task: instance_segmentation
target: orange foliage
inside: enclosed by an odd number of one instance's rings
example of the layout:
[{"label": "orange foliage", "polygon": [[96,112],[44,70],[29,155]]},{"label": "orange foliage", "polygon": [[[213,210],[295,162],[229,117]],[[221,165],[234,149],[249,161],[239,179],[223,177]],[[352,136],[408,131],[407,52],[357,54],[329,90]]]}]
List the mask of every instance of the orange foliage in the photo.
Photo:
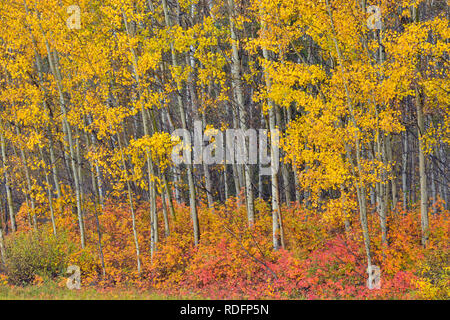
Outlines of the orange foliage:
[{"label": "orange foliage", "polygon": [[[430,214],[430,245],[425,251],[420,244],[420,217],[417,210],[405,212],[398,208],[389,218],[389,246],[384,248],[381,244],[379,219],[375,213],[369,216],[374,264],[381,266],[382,278],[381,290],[370,290],[365,286],[367,278],[364,247],[360,225],[356,219],[350,220],[351,230],[346,232],[341,222],[329,222],[325,216],[297,205],[282,208],[285,228],[286,249],[273,252],[271,238],[271,213],[268,204],[260,200],[256,202],[257,221],[252,229],[248,228],[245,208],[233,197],[224,205],[217,205],[213,211],[202,204],[199,208],[199,216],[202,222],[200,246],[194,248],[189,208],[183,205],[176,205],[176,220],[170,219],[170,237],[161,237],[155,256],[150,258],[150,240],[149,205],[144,202],[138,204],[136,215],[141,259],[143,266],[141,274],[137,274],[135,249],[131,226],[131,213],[125,202],[108,203],[99,217],[102,234],[102,244],[107,276],[103,279],[98,254],[97,231],[93,212],[86,214],[87,247],[73,255],[72,260],[81,267],[83,274],[83,285],[94,284],[105,286],[124,284],[133,284],[141,288],[151,288],[169,294],[193,294],[222,299],[294,298],[325,299],[343,298],[347,299],[360,298],[414,298],[420,296],[417,290],[418,269],[425,257],[438,252],[448,252],[449,222],[449,212],[437,207],[439,214]],[[68,211],[58,216],[58,227],[67,229],[74,241],[78,241],[76,214]],[[162,213],[162,202],[158,199],[158,213]],[[159,221],[160,235],[163,235],[163,222]],[[25,210],[20,213],[26,217]]]}]

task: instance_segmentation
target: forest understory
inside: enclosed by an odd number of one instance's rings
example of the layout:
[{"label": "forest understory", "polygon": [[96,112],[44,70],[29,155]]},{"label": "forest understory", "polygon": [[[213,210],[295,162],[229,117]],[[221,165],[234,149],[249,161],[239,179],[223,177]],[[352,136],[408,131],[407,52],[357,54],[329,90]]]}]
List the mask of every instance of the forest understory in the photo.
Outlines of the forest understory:
[{"label": "forest understory", "polygon": [[[35,298],[52,299],[60,297],[67,299],[148,299],[155,298],[222,299],[449,299],[448,239],[450,227],[449,212],[443,209],[441,203],[437,203],[430,218],[430,240],[426,250],[421,244],[420,216],[416,208],[405,212],[399,207],[388,217],[390,228],[388,246],[382,244],[379,220],[375,213],[369,215],[368,221],[371,231],[373,263],[382,266],[380,289],[368,289],[366,281],[368,276],[362,231],[357,219],[351,219],[347,230],[341,220],[330,212],[323,215],[293,203],[290,207],[282,206],[285,248],[274,252],[272,247],[271,230],[272,225],[270,207],[266,202],[257,199],[255,205],[258,219],[253,229],[248,230],[245,206],[234,198],[230,198],[225,205],[218,205],[212,210],[203,205],[199,207],[199,216],[203,222],[201,230],[202,237],[198,246],[194,247],[192,227],[184,222],[189,219],[189,207],[176,205],[176,219],[169,217],[170,235],[164,235],[165,224],[161,221],[158,227],[162,235],[156,253],[151,257],[148,203],[140,203],[136,211],[136,228],[139,236],[141,272],[137,273],[136,248],[131,232],[132,220],[126,203],[108,203],[99,218],[102,229],[102,251],[106,275],[102,272],[95,219],[95,215],[88,211],[85,217],[86,235],[86,248],[80,251],[76,217],[69,209],[56,217],[56,228],[62,232],[54,238],[51,226],[47,225],[34,232],[24,205],[18,214],[18,227],[23,233],[6,239],[6,248],[12,252],[7,259],[7,272],[0,274],[0,297],[6,297],[22,286],[43,287],[44,294],[35,288]],[[81,269],[81,294],[67,288],[67,265],[78,265]],[[47,293],[50,281],[50,288],[58,288],[54,293]],[[162,203],[158,200],[158,212],[162,211]],[[99,294],[92,294],[93,287]]]}]

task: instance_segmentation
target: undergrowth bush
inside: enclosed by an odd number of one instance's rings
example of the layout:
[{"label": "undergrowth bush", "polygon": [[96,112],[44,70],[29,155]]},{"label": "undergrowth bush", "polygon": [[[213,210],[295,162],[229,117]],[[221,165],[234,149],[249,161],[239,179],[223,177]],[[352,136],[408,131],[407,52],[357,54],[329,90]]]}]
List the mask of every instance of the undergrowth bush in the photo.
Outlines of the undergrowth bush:
[{"label": "undergrowth bush", "polygon": [[[56,215],[57,230],[65,230],[72,242],[64,240],[64,250],[53,245],[59,241],[47,236],[30,233],[8,240],[10,282],[21,283],[31,282],[34,274],[43,274],[47,277],[58,274],[66,262],[81,267],[83,286],[110,287],[120,285],[131,285],[146,290],[151,289],[169,295],[193,295],[218,299],[448,299],[449,286],[448,247],[450,225],[449,212],[444,210],[429,216],[430,232],[429,245],[425,250],[420,243],[420,215],[417,209],[405,211],[399,209],[388,216],[390,228],[387,246],[382,243],[379,217],[375,214],[367,215],[371,242],[372,263],[381,268],[381,288],[373,291],[367,288],[367,260],[361,226],[357,215],[348,216],[349,228],[347,232],[342,220],[332,219],[326,214],[296,204],[290,207],[282,206],[285,248],[274,252],[272,245],[272,231],[271,210],[267,203],[259,199],[255,201],[256,220],[253,228],[248,228],[246,209],[239,199],[229,199],[225,205],[218,205],[212,210],[202,203],[198,206],[201,234],[199,246],[194,246],[189,206],[175,204],[176,219],[169,217],[170,235],[164,237],[164,220],[159,218],[160,239],[154,255],[150,255],[150,242],[151,234],[148,202],[138,202],[136,206],[136,226],[140,251],[141,273],[137,272],[136,250],[132,230],[132,221],[129,207],[126,202],[108,202],[99,216],[102,235],[102,244],[106,273],[103,278],[99,257],[97,229],[93,213],[88,211],[85,217],[86,247],[80,251],[76,216],[69,212]],[[71,243],[77,250],[69,251],[67,243]],[[158,199],[158,212],[162,212],[162,202]],[[32,240],[37,236],[44,239]]]},{"label": "undergrowth bush", "polygon": [[75,245],[71,242],[66,234],[62,233],[56,236],[45,232],[30,231],[23,232],[8,236],[5,242],[6,252],[5,271],[10,283],[16,285],[24,285],[32,283],[37,276],[47,279],[51,279],[63,274],[66,269],[69,256],[75,251]]}]

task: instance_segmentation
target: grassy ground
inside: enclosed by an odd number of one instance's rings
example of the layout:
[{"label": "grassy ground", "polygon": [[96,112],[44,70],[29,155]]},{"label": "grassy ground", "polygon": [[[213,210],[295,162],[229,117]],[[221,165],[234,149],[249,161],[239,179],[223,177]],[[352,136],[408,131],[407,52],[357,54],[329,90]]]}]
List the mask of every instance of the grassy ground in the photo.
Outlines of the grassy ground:
[{"label": "grassy ground", "polygon": [[146,291],[139,291],[135,289],[123,288],[117,288],[105,290],[101,290],[94,288],[83,288],[79,290],[70,290],[65,287],[60,287],[54,282],[47,282],[39,285],[30,285],[25,287],[21,287],[5,285],[0,285],[0,300],[161,300],[184,299],[195,299],[195,297],[186,296],[182,297],[170,296],[166,296]]}]

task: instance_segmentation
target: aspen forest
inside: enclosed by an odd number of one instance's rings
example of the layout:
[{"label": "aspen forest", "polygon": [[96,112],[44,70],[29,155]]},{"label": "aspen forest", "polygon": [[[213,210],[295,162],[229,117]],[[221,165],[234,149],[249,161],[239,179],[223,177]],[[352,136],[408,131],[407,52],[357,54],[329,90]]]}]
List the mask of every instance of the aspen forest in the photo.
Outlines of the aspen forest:
[{"label": "aspen forest", "polygon": [[0,0],[0,300],[14,292],[49,286],[56,292],[111,294],[126,295],[150,293],[163,297],[194,297],[199,299],[276,300],[319,299],[448,300],[450,295],[449,214],[450,156],[449,6],[445,0]]}]

